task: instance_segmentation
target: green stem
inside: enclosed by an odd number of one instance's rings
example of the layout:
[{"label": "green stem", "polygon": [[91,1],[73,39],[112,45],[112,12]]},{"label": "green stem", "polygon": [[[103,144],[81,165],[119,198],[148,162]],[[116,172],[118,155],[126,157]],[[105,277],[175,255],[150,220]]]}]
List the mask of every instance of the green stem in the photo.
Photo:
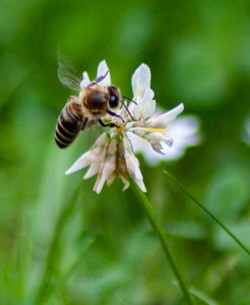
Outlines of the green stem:
[{"label": "green stem", "polygon": [[136,196],[141,204],[146,216],[150,223],[160,242],[163,250],[171,268],[182,291],[185,299],[186,299],[187,303],[192,305],[193,303],[185,280],[177,266],[177,264],[171,251],[169,243],[165,232],[162,228],[156,217],[156,216],[150,204],[150,203],[144,193],[141,192],[136,184],[133,179],[129,177],[129,181],[134,192]]},{"label": "green stem", "polygon": [[204,211],[223,229],[243,250],[250,256],[250,250],[244,246],[232,232],[215,216],[200,203],[191,195],[189,193],[182,185],[182,184],[177,181],[173,176],[166,171],[163,172],[166,174],[180,187],[188,196],[190,198]]}]

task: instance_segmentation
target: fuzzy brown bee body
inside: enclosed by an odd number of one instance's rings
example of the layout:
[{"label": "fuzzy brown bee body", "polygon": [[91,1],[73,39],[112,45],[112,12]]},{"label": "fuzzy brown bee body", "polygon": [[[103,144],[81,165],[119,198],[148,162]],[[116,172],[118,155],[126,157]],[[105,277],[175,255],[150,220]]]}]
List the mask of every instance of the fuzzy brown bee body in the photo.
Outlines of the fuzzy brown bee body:
[{"label": "fuzzy brown bee body", "polygon": [[104,88],[94,85],[95,86],[90,86],[86,88],[83,94],[80,94],[80,101],[83,108],[83,112],[88,118],[97,122],[101,119],[105,118],[109,114],[112,116],[118,116],[110,110],[117,110],[121,106],[121,102],[122,98],[119,88],[114,86],[111,86]]},{"label": "fuzzy brown bee body", "polygon": [[62,111],[57,122],[55,134],[55,143],[61,148],[66,148],[72,143],[80,132],[94,124],[98,123],[104,127],[108,126],[113,127],[117,125],[110,123],[106,124],[101,120],[106,118],[108,114],[112,116],[118,117],[123,121],[121,117],[111,110],[117,111],[120,108],[122,101],[121,93],[119,88],[115,86],[102,87],[97,84],[105,78],[109,72],[108,70],[105,75],[100,76],[83,89],[82,89],[76,84],[81,82],[74,76],[72,69],[69,69],[69,64],[67,63],[59,62],[59,66],[58,75],[61,82],[70,88],[75,89],[80,89],[79,98],[71,96]]},{"label": "fuzzy brown bee body", "polygon": [[69,146],[75,139],[84,125],[86,119],[85,119],[83,114],[81,105],[78,100],[74,97],[70,97],[67,104],[66,105],[63,109],[58,119],[56,127],[55,136],[55,140],[57,145],[61,148],[65,148]]}]

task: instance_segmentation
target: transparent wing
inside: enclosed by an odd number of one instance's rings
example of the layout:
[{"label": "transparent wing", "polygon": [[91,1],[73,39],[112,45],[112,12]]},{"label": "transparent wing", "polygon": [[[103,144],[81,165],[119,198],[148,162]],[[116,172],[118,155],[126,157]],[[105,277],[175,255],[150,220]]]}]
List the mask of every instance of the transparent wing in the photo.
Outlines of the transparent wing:
[{"label": "transparent wing", "polygon": [[76,70],[74,66],[71,62],[70,59],[59,52],[58,53],[58,69],[57,74],[58,72],[58,77],[61,83],[70,89],[76,91],[80,92],[80,83],[81,81],[77,74]]}]

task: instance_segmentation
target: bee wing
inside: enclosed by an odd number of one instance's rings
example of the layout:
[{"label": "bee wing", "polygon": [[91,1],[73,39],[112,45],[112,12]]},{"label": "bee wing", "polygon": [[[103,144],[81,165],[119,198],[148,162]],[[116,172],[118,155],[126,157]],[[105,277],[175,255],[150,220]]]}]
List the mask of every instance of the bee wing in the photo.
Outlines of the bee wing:
[{"label": "bee wing", "polygon": [[77,74],[76,70],[74,66],[71,62],[70,59],[59,52],[58,53],[58,69],[57,71],[58,77],[61,83],[70,89],[79,92],[80,90],[80,83],[81,81]]}]

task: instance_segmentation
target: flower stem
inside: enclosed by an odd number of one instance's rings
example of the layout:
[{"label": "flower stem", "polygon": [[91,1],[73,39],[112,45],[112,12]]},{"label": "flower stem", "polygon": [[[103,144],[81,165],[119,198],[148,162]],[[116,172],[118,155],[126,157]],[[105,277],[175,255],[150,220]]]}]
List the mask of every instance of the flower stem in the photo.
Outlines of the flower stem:
[{"label": "flower stem", "polygon": [[146,216],[158,238],[161,244],[163,250],[171,268],[181,289],[185,299],[187,303],[188,304],[192,305],[193,303],[191,299],[191,298],[188,287],[185,280],[177,266],[177,264],[170,248],[170,246],[165,232],[158,221],[149,201],[143,192],[141,192],[132,178],[128,177],[130,184],[144,211]]}]

